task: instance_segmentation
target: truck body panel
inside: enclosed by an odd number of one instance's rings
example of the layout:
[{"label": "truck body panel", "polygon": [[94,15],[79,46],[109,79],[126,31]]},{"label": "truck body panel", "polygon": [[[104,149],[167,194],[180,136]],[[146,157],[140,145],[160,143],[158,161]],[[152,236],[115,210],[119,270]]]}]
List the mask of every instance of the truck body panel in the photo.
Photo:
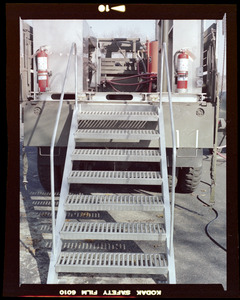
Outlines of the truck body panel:
[{"label": "truck body panel", "polygon": [[[210,104],[203,106],[198,102],[196,103],[173,103],[173,111],[175,120],[175,124],[177,143],[177,148],[212,148],[213,138],[212,121],[214,117],[214,107]],[[51,142],[51,138],[55,122],[55,118],[49,118],[50,115],[56,115],[59,101],[53,100],[55,101],[40,101],[35,104],[29,102],[24,105],[24,144],[28,146],[50,146]],[[67,147],[68,135],[72,113],[73,105],[74,105],[73,101],[64,101],[56,140],[56,146]],[[166,138],[166,146],[171,148],[172,145],[171,138],[168,103],[163,103]],[[93,103],[86,103],[82,104],[82,111],[88,110],[99,111],[103,110],[103,106],[101,104]],[[129,108],[132,106],[144,109],[154,110],[154,106],[156,109],[156,104],[129,104]],[[146,141],[142,141],[141,146],[144,144],[148,147],[157,147],[157,143],[153,141],[149,143]],[[122,106],[124,105],[112,103],[110,104],[116,108],[114,109],[121,111]],[[106,145],[102,142],[102,146],[110,146],[108,141],[106,141]],[[153,129],[150,123],[144,127]],[[83,146],[91,143],[83,140]],[[127,143],[128,146],[131,147],[130,143],[126,141],[122,143]],[[114,141],[111,141],[110,144],[114,145]],[[92,146],[95,141],[92,141]]]}]

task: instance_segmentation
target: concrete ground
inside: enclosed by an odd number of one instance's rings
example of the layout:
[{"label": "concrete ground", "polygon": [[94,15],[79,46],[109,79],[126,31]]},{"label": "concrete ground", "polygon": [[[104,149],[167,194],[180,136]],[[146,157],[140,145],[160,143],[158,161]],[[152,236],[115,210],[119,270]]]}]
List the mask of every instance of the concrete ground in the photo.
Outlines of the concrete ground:
[{"label": "concrete ground", "polygon": [[[209,203],[210,191],[210,177],[209,172],[211,155],[207,154],[203,156],[203,170],[202,179],[196,191],[190,194],[184,194],[176,193],[174,242],[176,270],[177,284],[220,284],[226,289],[226,246],[226,160],[220,157],[217,162],[216,203],[213,210],[205,203]],[[50,253],[51,249],[51,210],[50,195],[44,191],[39,181],[37,170],[37,148],[25,147],[28,158],[28,183],[26,191],[21,181],[20,194],[20,272],[19,280],[20,284],[46,284]],[[80,275],[75,278],[71,277],[64,277],[60,283],[99,284],[155,284],[159,282],[152,276],[114,276],[86,275]],[[156,213],[116,212],[110,214],[102,212],[79,212],[77,216],[67,216],[73,219],[88,219],[111,221],[128,221],[139,218],[146,221],[160,221],[162,216]],[[100,243],[96,242],[91,244],[92,249],[107,249],[116,248],[122,251],[136,251],[140,248],[144,251],[158,251],[161,245],[142,242],[131,242]],[[208,233],[216,242],[215,244],[208,236],[205,230],[208,223]],[[87,242],[82,241],[78,247],[83,248],[87,246]],[[20,154],[21,171],[22,169],[22,158]],[[74,247],[66,243],[64,247]],[[218,215],[216,219],[216,210]]]}]

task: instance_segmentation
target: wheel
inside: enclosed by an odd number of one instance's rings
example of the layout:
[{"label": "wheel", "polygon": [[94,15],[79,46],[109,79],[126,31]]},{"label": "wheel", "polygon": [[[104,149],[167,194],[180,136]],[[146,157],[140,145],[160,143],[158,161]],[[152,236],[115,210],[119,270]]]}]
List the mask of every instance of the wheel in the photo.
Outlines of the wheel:
[{"label": "wheel", "polygon": [[[38,151],[38,173],[40,182],[45,191],[50,192],[51,190],[51,182],[50,177],[51,179],[50,170],[50,158],[49,154],[50,152],[50,148],[48,147],[41,147],[41,152],[39,148]],[[64,167],[65,162],[66,150],[65,148],[61,149],[59,146],[59,151],[57,148],[58,155],[55,156],[54,176],[55,180],[55,192],[59,192],[61,188],[62,179]]]},{"label": "wheel", "polygon": [[179,169],[178,184],[177,189],[179,192],[186,193],[190,193],[194,191],[198,186],[200,182],[201,178],[202,170],[202,166],[200,167],[187,167],[181,168]]},{"label": "wheel", "polygon": [[[38,164],[38,173],[40,182],[45,191],[50,192],[51,192],[51,188],[50,173],[50,165],[44,165]],[[55,184],[55,192],[59,192],[61,188],[62,176],[63,173],[61,171],[60,166],[55,166],[54,170]]]},{"label": "wheel", "polygon": [[[172,168],[170,167],[168,167],[168,178],[169,192],[173,191],[172,190]],[[178,181],[178,168],[176,168],[175,177],[175,188],[176,188]]]}]

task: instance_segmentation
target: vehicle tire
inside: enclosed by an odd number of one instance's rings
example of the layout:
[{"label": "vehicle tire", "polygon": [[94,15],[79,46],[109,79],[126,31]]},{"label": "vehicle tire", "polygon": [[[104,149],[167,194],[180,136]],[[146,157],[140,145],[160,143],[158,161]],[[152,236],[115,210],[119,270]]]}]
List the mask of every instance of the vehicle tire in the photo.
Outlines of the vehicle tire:
[{"label": "vehicle tire", "polygon": [[[50,170],[50,156],[45,156],[40,155],[40,151],[38,151],[38,173],[40,182],[45,191],[50,192],[51,192],[51,182],[50,177],[51,179]],[[55,192],[59,192],[61,188],[62,179],[65,161],[66,151],[65,149],[61,149],[63,150],[59,150],[59,156],[56,157],[55,162],[54,172],[55,182]],[[50,147],[45,147],[48,148]]]},{"label": "vehicle tire", "polygon": [[[45,191],[50,192],[51,192],[51,188],[50,171],[50,165],[44,165],[38,164],[38,173],[40,182]],[[55,192],[59,192],[61,188],[62,176],[61,176],[62,174],[60,168],[60,166],[55,166],[54,170],[55,184]]]},{"label": "vehicle tire", "polygon": [[190,193],[194,191],[198,186],[200,182],[201,178],[202,170],[202,166],[200,167],[187,167],[181,168],[179,169],[178,184],[177,189],[179,192],[186,193]]},{"label": "vehicle tire", "polygon": [[[168,178],[169,192],[173,191],[172,190],[172,169],[170,166],[168,169]],[[176,168],[175,183],[175,188],[176,188],[178,181],[178,168]]]}]

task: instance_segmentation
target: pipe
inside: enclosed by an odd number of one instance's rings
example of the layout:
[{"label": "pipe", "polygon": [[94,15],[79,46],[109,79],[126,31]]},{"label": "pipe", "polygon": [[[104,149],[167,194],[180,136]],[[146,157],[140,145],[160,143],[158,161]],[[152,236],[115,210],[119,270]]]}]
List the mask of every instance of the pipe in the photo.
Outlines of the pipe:
[{"label": "pipe", "polygon": [[[165,44],[166,46],[167,49],[168,47],[168,40],[169,24],[169,20],[163,20],[163,35],[162,44]],[[167,81],[167,76],[166,72],[163,72],[163,92],[167,92],[167,86],[168,82]]]},{"label": "pipe", "polygon": [[77,64],[77,47],[75,43],[74,47],[75,55],[75,109],[77,109],[77,87],[78,89],[77,81],[78,77],[77,79],[77,71],[78,73]]},{"label": "pipe", "polygon": [[150,79],[150,80],[134,83],[120,83],[112,82],[111,80],[107,80],[106,83],[110,83],[114,85],[127,86],[131,86],[143,84],[148,83],[153,81]]},{"label": "pipe", "polygon": [[125,77],[117,78],[118,79],[113,79],[110,81],[118,81],[125,80],[138,77],[147,76],[154,74],[154,76],[158,76],[157,75],[156,73],[141,73],[143,74],[138,74]]},{"label": "pipe", "polygon": [[221,153],[217,151],[217,155],[218,155],[226,160],[227,159],[226,156],[222,155]]},{"label": "pipe", "polygon": [[150,79],[149,83],[148,92],[151,93],[152,87],[152,79]]}]

